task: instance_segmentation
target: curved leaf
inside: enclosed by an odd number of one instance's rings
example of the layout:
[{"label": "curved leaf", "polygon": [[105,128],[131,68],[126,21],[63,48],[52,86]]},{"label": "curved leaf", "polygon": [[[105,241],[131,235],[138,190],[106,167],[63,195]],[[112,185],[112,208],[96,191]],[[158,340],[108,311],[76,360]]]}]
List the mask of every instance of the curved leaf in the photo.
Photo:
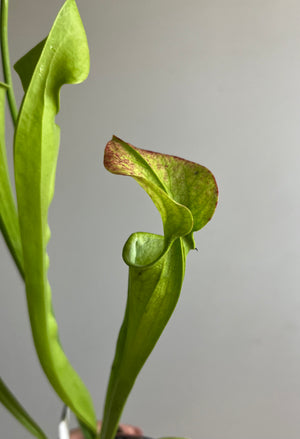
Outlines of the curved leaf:
[{"label": "curved leaf", "polygon": [[[43,44],[40,57],[32,57],[32,50],[28,55],[35,68],[30,69],[25,58],[17,64],[17,69],[27,89],[20,112],[15,133],[15,149],[14,154],[16,187],[24,262],[27,301],[33,337],[39,360],[51,384],[59,396],[92,431],[96,432],[96,421],[92,402],[86,387],[71,366],[59,343],[57,325],[52,310],[50,286],[47,277],[48,265],[47,244],[50,237],[50,230],[47,223],[48,209],[54,193],[55,175],[59,144],[59,128],[55,123],[55,117],[59,109],[59,89],[65,83],[80,83],[87,77],[89,69],[89,52],[85,32],[74,0],[67,0],[58,15],[47,39]],[[32,71],[32,77],[29,82],[30,71]]]},{"label": "curved leaf", "polygon": [[26,93],[27,90],[33,75],[35,67],[38,62],[47,39],[44,39],[33,48],[14,65],[14,68],[20,77],[23,88]]},{"label": "curved leaf", "polygon": [[23,276],[23,258],[22,249],[19,226],[17,211],[10,180],[6,154],[5,139],[5,99],[8,86],[6,84],[0,83],[0,162],[0,229],[2,233],[13,258],[15,261],[21,275]]},{"label": "curved leaf", "polygon": [[184,276],[186,258],[188,251],[195,248],[193,233],[203,227],[213,215],[217,202],[218,192],[215,180],[210,171],[204,167],[177,157],[160,154],[136,148],[115,137],[110,141],[105,148],[104,165],[112,173],[132,176],[147,192],[161,214],[164,231],[164,236],[140,232],[130,236],[123,249],[123,257],[129,268],[128,296],[124,320],[119,335],[107,393],[100,439],[113,439],[123,407],[138,374],[155,345],[170,317],[178,300]]},{"label": "curved leaf", "polygon": [[36,423],[25,410],[13,394],[9,389],[4,382],[0,376],[0,401],[7,409],[26,429],[36,437],[40,439],[47,439],[46,435]]}]

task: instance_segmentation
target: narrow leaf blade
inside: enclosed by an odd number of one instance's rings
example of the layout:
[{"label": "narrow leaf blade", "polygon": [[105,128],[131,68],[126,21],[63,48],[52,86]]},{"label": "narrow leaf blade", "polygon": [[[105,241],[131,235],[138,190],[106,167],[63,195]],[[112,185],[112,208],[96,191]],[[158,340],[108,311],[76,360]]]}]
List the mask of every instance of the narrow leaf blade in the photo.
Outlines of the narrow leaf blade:
[{"label": "narrow leaf blade", "polygon": [[7,161],[5,141],[5,102],[7,87],[5,84],[0,83],[0,116],[1,114],[0,123],[0,229],[2,233],[13,258],[15,261],[21,275],[23,275],[23,258],[21,241],[18,218],[16,206],[11,185]]},{"label": "narrow leaf blade", "polygon": [[13,394],[4,382],[0,376],[0,401],[13,416],[32,434],[39,439],[47,439],[46,435],[42,430],[26,411]]},{"label": "narrow leaf blade", "polygon": [[59,146],[59,128],[55,123],[55,117],[59,109],[59,91],[61,86],[66,83],[72,84],[81,82],[87,77],[89,69],[89,52],[85,32],[74,0],[67,0],[58,15],[48,37],[43,46],[38,61],[29,52],[29,59],[35,64],[31,78],[28,84],[29,68],[24,57],[18,68],[20,76],[24,78],[27,89],[22,105],[15,133],[15,175],[21,234],[23,248],[27,301],[33,337],[39,360],[51,384],[64,403],[70,407],[78,417],[91,431],[96,432],[96,421],[92,400],[85,386],[70,364],[59,342],[57,324],[52,310],[51,290],[47,277],[49,261],[47,253],[47,244],[50,237],[50,230],[48,224],[48,211],[54,192],[56,164]]}]

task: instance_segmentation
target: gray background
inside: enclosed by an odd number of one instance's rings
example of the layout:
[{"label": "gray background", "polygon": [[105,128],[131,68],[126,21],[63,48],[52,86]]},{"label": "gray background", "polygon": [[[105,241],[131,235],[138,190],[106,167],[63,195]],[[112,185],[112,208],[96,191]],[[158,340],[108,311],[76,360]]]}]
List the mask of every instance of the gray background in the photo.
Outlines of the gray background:
[{"label": "gray background", "polygon": [[[138,146],[184,157],[208,166],[216,176],[220,191],[220,202],[213,220],[195,237],[199,251],[189,255],[185,282],[179,304],[165,332],[139,377],[124,412],[123,421],[140,425],[150,437],[176,435],[199,439],[294,439],[300,436],[300,382],[299,207],[300,82],[300,6],[297,0],[150,0],[79,0],[78,4],[87,31],[91,53],[91,71],[89,79],[82,85],[63,88],[58,121],[63,128],[55,197],[50,211],[51,241],[49,245],[50,263],[49,277],[63,346],[72,363],[90,389],[100,417],[115,342],[125,307],[127,268],[121,258],[122,246],[131,232],[140,230],[161,232],[160,218],[151,202],[133,180],[107,174],[102,164],[104,146],[113,133]],[[45,380],[33,351],[22,285],[1,239],[0,243],[1,277],[1,374],[31,413],[45,429],[51,438],[55,438],[61,404]],[[46,35],[61,4],[62,0],[11,0],[10,19],[11,59],[15,61]],[[31,437],[4,409],[0,408],[1,438],[11,439]]]}]

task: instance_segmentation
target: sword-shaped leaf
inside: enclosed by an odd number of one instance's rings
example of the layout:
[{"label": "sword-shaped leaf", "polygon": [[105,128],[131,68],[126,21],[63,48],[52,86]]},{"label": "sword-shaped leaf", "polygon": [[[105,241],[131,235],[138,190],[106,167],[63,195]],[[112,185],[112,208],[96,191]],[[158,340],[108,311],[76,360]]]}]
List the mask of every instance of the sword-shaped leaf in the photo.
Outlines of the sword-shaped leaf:
[{"label": "sword-shaped leaf", "polygon": [[139,183],[152,199],[162,217],[164,236],[140,232],[130,236],[123,249],[123,257],[129,268],[128,296],[124,320],[119,335],[107,392],[101,435],[101,439],[113,439],[123,407],[138,374],[155,345],[170,317],[178,300],[184,276],[186,258],[188,251],[195,248],[193,232],[202,228],[212,217],[217,203],[218,191],[214,177],[208,169],[195,163],[176,157],[152,152],[136,148],[113,136],[113,140],[106,145],[104,165],[112,173],[131,176]]},{"label": "sword-shaped leaf", "polygon": [[13,394],[4,382],[0,376],[0,401],[7,409],[29,432],[39,439],[47,439],[46,435],[26,411]]},{"label": "sword-shaped leaf", "polygon": [[5,101],[7,89],[8,87],[4,84],[0,82],[0,112],[1,116],[0,125],[0,229],[2,233],[13,258],[15,261],[21,275],[23,276],[23,258],[22,249],[19,226],[17,211],[10,180],[7,159],[5,143]]},{"label": "sword-shaped leaf", "polygon": [[54,120],[59,108],[59,92],[62,85],[68,83],[80,83],[87,77],[89,69],[89,52],[85,32],[74,0],[67,0],[60,11],[46,40],[32,50],[18,63],[16,67],[26,91],[21,108],[16,128],[14,154],[16,187],[23,252],[27,301],[33,337],[39,360],[51,384],[64,403],[70,407],[82,422],[86,424],[92,431],[96,432],[96,421],[92,402],[89,393],[81,380],[70,364],[59,343],[57,324],[52,310],[51,291],[47,276],[49,261],[47,253],[47,244],[50,237],[50,230],[48,224],[48,211],[54,192],[56,164],[58,155],[60,131]]}]

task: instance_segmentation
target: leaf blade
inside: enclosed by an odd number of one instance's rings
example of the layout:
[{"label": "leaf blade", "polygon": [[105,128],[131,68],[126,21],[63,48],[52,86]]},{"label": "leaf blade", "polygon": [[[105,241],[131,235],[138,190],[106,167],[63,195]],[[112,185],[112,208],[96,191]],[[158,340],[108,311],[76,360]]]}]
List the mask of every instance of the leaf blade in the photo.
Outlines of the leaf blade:
[{"label": "leaf blade", "polygon": [[[15,177],[24,260],[27,301],[33,337],[37,353],[42,367],[54,389],[66,405],[70,407],[82,422],[86,424],[91,431],[96,432],[96,419],[91,398],[82,381],[70,364],[60,345],[57,324],[52,309],[51,290],[47,277],[49,261],[46,248],[50,237],[50,230],[48,224],[48,210],[54,193],[56,165],[58,153],[60,132],[54,118],[59,110],[59,91],[62,85],[68,83],[73,84],[82,82],[87,77],[89,69],[89,52],[85,32],[74,0],[67,0],[60,11],[45,42],[37,49],[40,53],[38,60],[29,52],[29,63],[23,58],[17,69],[25,86],[26,91],[19,115],[15,136]],[[30,61],[35,65],[30,70]]]},{"label": "leaf blade", "polygon": [[0,229],[6,242],[12,256],[22,277],[23,275],[23,257],[17,210],[9,174],[6,151],[5,140],[5,104],[6,92],[8,87],[4,84],[0,82],[0,112],[1,116],[0,125]]},{"label": "leaf blade", "polygon": [[0,401],[13,416],[32,434],[39,439],[47,439],[47,437],[40,427],[38,425],[31,417],[26,411],[10,390],[1,377],[0,378]]}]

